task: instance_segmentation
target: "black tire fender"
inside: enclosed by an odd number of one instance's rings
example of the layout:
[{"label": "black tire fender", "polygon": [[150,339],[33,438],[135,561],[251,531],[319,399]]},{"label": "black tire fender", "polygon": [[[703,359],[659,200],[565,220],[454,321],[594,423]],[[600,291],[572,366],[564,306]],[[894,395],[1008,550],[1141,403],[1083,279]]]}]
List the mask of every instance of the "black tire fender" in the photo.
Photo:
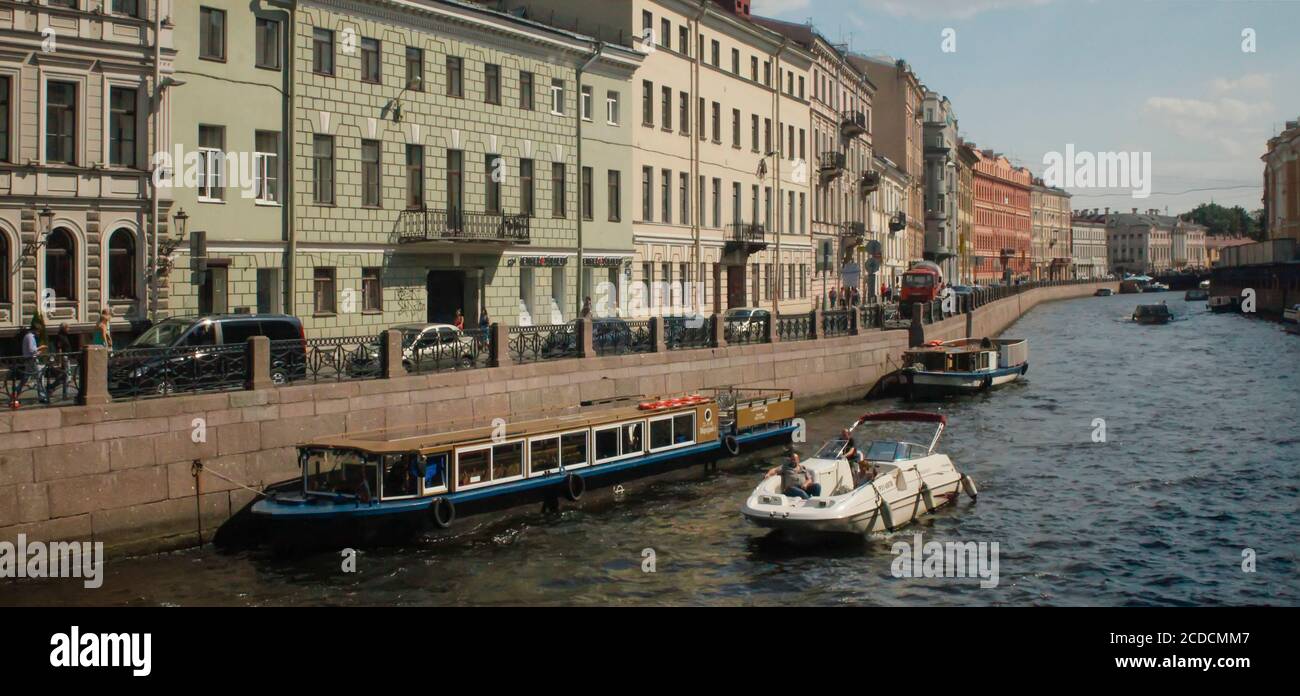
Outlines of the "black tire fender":
[{"label": "black tire fender", "polygon": [[737,456],[740,451],[740,443],[734,434],[728,434],[723,437],[722,444],[724,448],[730,456]]},{"label": "black tire fender", "polygon": [[585,480],[580,476],[576,474],[568,474],[565,479],[565,495],[568,500],[577,502],[585,492]]},{"label": "black tire fender", "polygon": [[438,528],[445,529],[449,528],[453,523],[455,519],[456,513],[454,502],[448,498],[441,497],[434,500],[431,506],[431,516],[435,524]]}]

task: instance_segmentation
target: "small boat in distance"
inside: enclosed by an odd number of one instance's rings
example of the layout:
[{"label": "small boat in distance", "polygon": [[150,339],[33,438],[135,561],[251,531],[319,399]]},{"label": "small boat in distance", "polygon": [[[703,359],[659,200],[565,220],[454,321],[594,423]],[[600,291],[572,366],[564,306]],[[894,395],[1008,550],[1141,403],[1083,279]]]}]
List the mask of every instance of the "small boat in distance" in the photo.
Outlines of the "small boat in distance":
[{"label": "small boat in distance", "polygon": [[1152,281],[1143,288],[1143,292],[1165,292],[1170,290],[1168,285],[1156,281]]},{"label": "small boat in distance", "polygon": [[1099,288],[1094,294],[1094,296],[1103,297],[1108,297],[1113,295],[1113,291],[1109,288]]},{"label": "small boat in distance", "polygon": [[[957,471],[949,456],[934,452],[947,423],[946,416],[937,413],[896,411],[863,415],[849,430],[849,439],[832,439],[802,466],[820,490],[816,496],[782,487],[798,481],[799,475],[788,477],[783,473],[764,478],[742,506],[742,516],[755,525],[799,537],[830,535],[859,535],[872,532],[892,531],[955,501],[963,490],[974,500],[978,493],[972,478]],[[857,439],[852,435],[862,423],[931,423],[937,428],[927,444],[888,439],[875,440]]]},{"label": "small boat in distance", "polygon": [[1133,321],[1142,324],[1166,324],[1172,319],[1172,315],[1167,305],[1163,302],[1158,304],[1140,305],[1136,308],[1132,316]]},{"label": "small boat in distance", "polygon": [[1284,322],[1295,323],[1300,323],[1300,303],[1297,303],[1285,308],[1282,313],[1282,318]]},{"label": "small boat in distance", "polygon": [[1212,312],[1219,313],[1236,312],[1238,308],[1239,298],[1227,295],[1209,296],[1208,303],[1208,307]]},{"label": "small boat in distance", "polygon": [[1025,339],[991,339],[986,337],[958,339],[944,342],[933,341],[904,353],[902,375],[907,385],[909,397],[971,393],[979,392],[1017,380],[1028,371],[1028,348]]},{"label": "small boat in distance", "polygon": [[1144,285],[1138,281],[1130,279],[1121,282],[1119,290],[1120,294],[1137,294],[1143,292]]},{"label": "small boat in distance", "polygon": [[1209,297],[1209,293],[1208,290],[1200,288],[1194,288],[1186,291],[1184,298],[1185,301],[1207,301]]}]

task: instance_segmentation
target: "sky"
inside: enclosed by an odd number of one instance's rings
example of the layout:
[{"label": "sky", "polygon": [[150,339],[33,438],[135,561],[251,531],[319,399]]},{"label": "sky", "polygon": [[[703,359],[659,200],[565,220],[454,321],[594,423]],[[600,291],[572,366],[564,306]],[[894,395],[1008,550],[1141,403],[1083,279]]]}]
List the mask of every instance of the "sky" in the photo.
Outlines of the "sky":
[{"label": "sky", "polygon": [[962,137],[982,148],[998,151],[1040,175],[1047,169],[1043,158],[1050,153],[1090,152],[1150,153],[1149,198],[1134,198],[1131,188],[1070,187],[1073,208],[1159,209],[1175,215],[1208,201],[1259,209],[1265,144],[1289,120],[1300,120],[1300,1],[1279,0],[752,0],[752,13],[814,24],[827,39],[864,53],[882,53],[907,61],[927,87],[947,96],[955,108]]}]

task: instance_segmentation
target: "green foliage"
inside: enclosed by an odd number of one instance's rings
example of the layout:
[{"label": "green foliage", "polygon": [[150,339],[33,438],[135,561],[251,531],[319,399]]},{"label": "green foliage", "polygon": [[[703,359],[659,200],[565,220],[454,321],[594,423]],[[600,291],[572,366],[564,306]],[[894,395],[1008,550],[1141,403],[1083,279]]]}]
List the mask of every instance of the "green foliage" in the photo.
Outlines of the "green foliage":
[{"label": "green foliage", "polygon": [[1213,203],[1199,205],[1191,211],[1180,215],[1181,219],[1201,224],[1207,228],[1209,234],[1217,236],[1243,236],[1258,240],[1263,240],[1262,211],[1249,212],[1239,205],[1229,208]]}]

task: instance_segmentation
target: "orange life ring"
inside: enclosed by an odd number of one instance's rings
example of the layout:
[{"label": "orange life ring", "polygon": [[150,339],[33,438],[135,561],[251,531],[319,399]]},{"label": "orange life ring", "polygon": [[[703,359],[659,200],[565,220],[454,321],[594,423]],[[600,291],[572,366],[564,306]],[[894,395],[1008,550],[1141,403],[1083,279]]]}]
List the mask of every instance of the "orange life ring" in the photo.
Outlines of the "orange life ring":
[{"label": "orange life ring", "polygon": [[638,407],[641,410],[654,410],[660,407],[658,402],[641,402]]},{"label": "orange life ring", "polygon": [[944,342],[937,340],[932,340],[925,343],[924,345],[928,347],[935,347],[942,346]]}]

